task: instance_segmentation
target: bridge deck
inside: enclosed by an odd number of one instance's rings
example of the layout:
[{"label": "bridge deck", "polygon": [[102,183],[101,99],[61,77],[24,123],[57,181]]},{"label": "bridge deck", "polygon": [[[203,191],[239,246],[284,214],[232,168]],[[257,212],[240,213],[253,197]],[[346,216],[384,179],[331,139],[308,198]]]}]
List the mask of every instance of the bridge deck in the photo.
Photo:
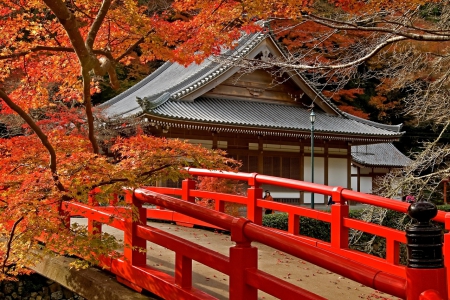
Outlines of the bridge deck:
[{"label": "bridge deck", "polygon": [[[264,245],[255,242],[251,244],[258,248],[259,259],[258,263],[261,270],[286,280],[293,284],[306,288],[310,291],[329,299],[398,299],[398,298],[382,293],[345,278],[302,260],[280,252]],[[229,255],[229,247],[233,245],[228,234],[201,229],[184,227],[168,223],[148,222],[148,225],[175,235],[225,255]],[[193,266],[193,285],[198,288],[219,299],[228,299],[228,276],[194,261]],[[147,264],[152,267],[171,275],[173,275],[175,257],[173,252],[153,243],[147,242]],[[119,240],[123,240],[123,232],[108,226],[104,225],[102,230],[116,236]],[[274,299],[272,296],[260,291],[258,295],[258,299]],[[87,225],[86,218],[72,218],[72,222],[76,222],[82,225]]]}]

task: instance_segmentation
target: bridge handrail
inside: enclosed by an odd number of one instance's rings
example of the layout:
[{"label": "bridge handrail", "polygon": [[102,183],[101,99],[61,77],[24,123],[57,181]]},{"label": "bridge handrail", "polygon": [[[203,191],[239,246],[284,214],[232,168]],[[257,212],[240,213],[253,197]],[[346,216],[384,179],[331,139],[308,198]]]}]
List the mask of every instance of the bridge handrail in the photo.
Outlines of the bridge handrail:
[{"label": "bridge handrail", "polygon": [[[317,265],[328,269],[334,272],[373,288],[399,297],[405,297],[406,279],[356,262],[326,250],[314,247],[298,240],[289,235],[279,233],[271,229],[257,225],[247,220],[238,218],[219,212],[211,211],[202,206],[177,199],[151,191],[147,189],[137,189],[134,193],[137,199],[144,202],[148,202],[194,217],[225,229],[231,231],[233,240],[233,234],[242,234],[251,241],[256,241],[297,257],[300,257]],[[238,223],[242,223],[242,226],[234,226]],[[235,230],[243,231],[238,233]]]},{"label": "bridge handrail", "polygon": [[[335,192],[337,187],[324,185],[317,183],[313,183],[291,179],[283,178],[255,173],[232,172],[224,171],[214,171],[203,169],[191,168],[187,168],[187,172],[191,175],[196,176],[203,176],[229,179],[247,181],[250,186],[258,187],[263,184],[267,184],[321,194],[327,195],[331,195]],[[360,203],[374,205],[380,207],[389,209],[404,213],[406,213],[409,206],[409,204],[379,196],[362,193],[346,189],[342,189],[341,194],[343,198],[343,201],[355,201]]]},{"label": "bridge handrail", "polygon": [[[386,259],[384,260],[374,256],[368,256],[364,253],[349,251],[346,249],[348,245],[348,232],[351,222],[347,221],[348,213],[345,208],[345,203],[354,202],[371,205],[395,211],[402,213],[406,213],[410,204],[403,202],[374,195],[362,193],[339,187],[335,187],[295,180],[282,178],[254,173],[212,171],[203,169],[191,168],[187,168],[187,172],[193,176],[205,176],[247,181],[250,187],[247,207],[250,208],[250,215],[246,216],[257,224],[261,224],[262,219],[260,217],[262,208],[266,208],[277,209],[278,203],[271,203],[260,199],[256,199],[255,192],[262,184],[267,184],[326,195],[332,195],[334,201],[338,204],[331,207],[333,217],[331,237],[332,241],[331,245],[333,250],[344,256],[350,257],[360,262],[373,266],[382,268],[400,276],[406,276],[406,270],[404,266],[399,265],[400,243],[404,243],[405,237],[401,238],[397,232],[389,230],[378,231],[376,235],[386,238]],[[450,276],[450,234],[446,233],[444,237],[444,259],[448,272],[448,276]],[[291,213],[288,212],[289,218],[288,232],[292,234],[298,234],[299,220],[299,214]],[[437,216],[432,220],[445,224],[445,229],[450,231],[450,214],[439,210]],[[316,219],[321,219],[317,216],[307,216]],[[223,208],[223,201],[219,201],[222,206]],[[364,228],[369,229],[370,225]],[[187,187],[183,185],[183,190]],[[185,194],[190,194],[186,190]],[[359,226],[359,230],[364,229]]]},{"label": "bridge handrail", "polygon": [[[288,213],[288,232],[299,237],[300,216],[321,220],[332,224],[331,241],[328,245],[334,252],[370,266],[379,268],[402,277],[406,276],[405,267],[399,264],[400,260],[399,255],[400,243],[405,243],[404,232],[369,223],[365,225],[353,222],[348,217],[348,206],[344,204],[350,200],[359,201],[358,197],[371,204],[406,211],[407,204],[377,196],[362,194],[371,198],[366,201],[357,191],[346,195],[347,190],[339,187],[334,187],[287,179],[253,173],[211,171],[207,170],[189,168],[188,173],[195,176],[208,176],[238,180],[248,180],[248,184],[253,184],[249,189],[246,197],[221,193],[216,193],[195,189],[195,182],[189,179],[184,181],[181,193],[187,201],[194,202],[196,197],[203,197],[215,199],[215,210],[223,212],[225,202],[245,203],[247,207],[247,218],[251,220],[256,224],[261,225],[263,209],[270,209]],[[325,192],[333,196],[334,201],[339,202],[332,206],[332,214],[322,211],[275,202],[262,199],[262,189],[258,188],[262,182],[274,185],[281,185],[295,189],[307,188],[311,191],[319,194]],[[360,252],[352,251],[347,251],[348,243],[349,229],[361,230],[373,234],[373,227],[379,228],[376,235],[386,239],[386,259]],[[161,188],[148,188],[160,192]],[[327,246],[325,242],[317,241],[322,245]],[[333,223],[333,218],[338,221]],[[355,227],[350,226],[353,223]]]},{"label": "bridge handrail", "polygon": [[[249,246],[252,241],[257,241],[290,254],[304,259],[366,285],[402,298],[425,291],[427,287],[423,285],[417,285],[414,292],[406,291],[411,274],[417,279],[424,274],[399,265],[399,246],[406,241],[405,234],[397,230],[386,228],[373,224],[349,218],[348,200],[385,208],[404,213],[408,210],[409,204],[379,196],[360,193],[342,188],[252,173],[213,171],[191,168],[186,171],[192,176],[205,176],[247,181],[249,188],[246,196],[232,195],[196,190],[194,181],[190,179],[184,180],[182,189],[169,189],[150,187],[127,192],[126,201],[139,209],[139,222],[146,222],[147,209],[142,208],[142,203],[152,203],[164,215],[181,215],[183,220],[195,218],[231,232],[232,239],[237,246],[230,248],[230,263],[237,268],[230,268],[230,287],[242,285],[236,290],[245,291],[242,282],[267,292],[268,287],[262,286],[256,279],[274,283],[273,286],[282,286],[281,279],[276,279],[257,269],[257,257],[254,247]],[[261,184],[269,184],[326,195],[331,195],[336,204],[331,206],[331,213],[269,201],[262,199]],[[386,260],[348,249],[349,228],[354,228],[386,238]],[[300,215],[331,223],[331,243],[324,242],[299,236]],[[124,229],[126,242],[133,247],[145,247],[146,236],[144,226],[129,220],[117,221],[113,224]],[[261,227],[263,207],[288,212],[288,232]],[[223,214],[225,202],[243,203],[245,198],[247,207],[247,217],[252,221]],[[124,255],[128,258],[128,262],[121,262],[136,271],[140,265],[145,264],[146,257],[129,249],[124,250]],[[176,267],[183,269],[175,274],[190,272],[189,259],[196,259],[177,251]],[[195,197],[210,197],[216,200],[215,213],[195,203]],[[110,208],[98,208],[99,214],[89,220],[90,228],[99,228],[99,222],[105,220]],[[450,263],[450,234],[445,234],[444,241],[445,266]],[[445,228],[450,230],[450,215],[440,211],[435,220],[445,222]],[[190,275],[185,275],[187,279],[175,278],[175,285],[190,288]],[[306,299],[321,299],[315,295],[309,295],[307,291],[290,287],[296,290],[295,295],[302,295]],[[181,196],[181,200],[170,196],[160,194],[160,192]],[[445,279],[445,272],[443,268],[438,275]],[[252,259],[242,261],[243,253]],[[253,299],[254,295],[252,291],[248,296]],[[241,295],[239,299],[246,298]]]},{"label": "bridge handrail", "polygon": [[[194,168],[185,168],[190,175],[197,176],[203,176],[236,180],[247,181],[250,186],[258,187],[263,184],[267,184],[321,194],[328,195],[332,195],[337,187],[329,186],[321,184],[283,178],[255,173],[234,172],[224,171],[218,171]],[[375,206],[403,213],[407,213],[408,208],[411,204],[375,195],[367,194],[343,188],[341,191],[342,201],[352,201]],[[433,220],[441,223],[445,223],[445,215],[448,213],[443,211],[438,211],[437,215]]]}]

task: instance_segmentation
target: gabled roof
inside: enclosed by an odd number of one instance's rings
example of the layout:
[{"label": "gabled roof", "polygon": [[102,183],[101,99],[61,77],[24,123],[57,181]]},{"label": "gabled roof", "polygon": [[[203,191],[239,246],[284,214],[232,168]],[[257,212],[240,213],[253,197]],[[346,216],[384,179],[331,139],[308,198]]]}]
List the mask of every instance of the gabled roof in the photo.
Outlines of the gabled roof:
[{"label": "gabled roof", "polygon": [[[104,109],[106,115],[112,117],[124,117],[143,114],[144,110],[142,107],[150,109],[161,104],[160,97],[166,100],[180,100],[212,82],[221,75],[234,67],[231,61],[229,65],[221,64],[207,58],[200,64],[193,63],[186,67],[176,63],[167,62],[146,78],[126,91],[99,106]],[[223,55],[244,55],[257,46],[267,36],[260,33],[243,36],[238,42],[238,46],[233,50],[224,51]],[[141,99],[141,106],[137,101]]]},{"label": "gabled roof", "polygon": [[[167,62],[157,70],[137,84],[126,91],[101,105],[106,115],[112,118],[147,115],[151,118],[163,118],[166,125],[181,127],[180,122],[195,122],[202,123],[204,128],[215,130],[222,125],[249,127],[242,130],[253,133],[259,132],[263,134],[286,135],[301,137],[310,131],[309,112],[303,107],[298,105],[280,102],[279,104],[254,101],[246,101],[245,99],[209,98],[201,97],[240,70],[231,62],[243,57],[254,57],[263,50],[268,49],[278,55],[284,55],[269,35],[258,33],[243,36],[234,50],[223,51],[224,56],[229,58],[230,63],[226,62],[219,63],[209,59],[198,65],[193,63],[187,67],[174,63]],[[347,135],[349,140],[355,138],[360,141],[376,142],[397,140],[401,135],[401,125],[385,125],[365,120],[345,113],[341,111],[317,90],[303,77],[294,72],[291,77],[301,90],[307,94],[309,98],[314,100],[315,105],[326,113],[321,113],[319,109],[315,109],[317,116],[315,127],[316,132],[326,138],[339,138],[334,135]],[[284,129],[284,133],[277,132]]]},{"label": "gabled roof", "polygon": [[351,146],[351,153],[353,162],[362,166],[363,167],[393,167],[397,168],[405,166],[411,162],[411,160],[400,152],[393,144],[389,143],[383,143],[379,144],[375,144],[356,146]]}]

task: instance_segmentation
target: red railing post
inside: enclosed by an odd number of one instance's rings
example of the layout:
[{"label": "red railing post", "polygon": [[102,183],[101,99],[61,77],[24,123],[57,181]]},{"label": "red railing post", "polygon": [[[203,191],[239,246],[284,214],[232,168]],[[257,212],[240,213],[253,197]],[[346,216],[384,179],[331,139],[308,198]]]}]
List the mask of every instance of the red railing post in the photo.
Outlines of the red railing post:
[{"label": "red railing post", "polygon": [[[407,260],[406,277],[407,281],[406,296],[408,300],[425,299],[435,300],[446,299],[448,294],[447,274],[444,264],[442,246],[442,233],[441,228],[430,223],[430,220],[437,215],[437,207],[432,203],[421,200],[416,203],[411,204],[408,209],[408,215],[417,221],[406,228],[407,246]],[[446,217],[446,224],[448,222]]]},{"label": "red railing post", "polygon": [[230,248],[230,261],[231,269],[229,279],[230,280],[229,287],[229,299],[240,300],[257,300],[257,289],[247,284],[245,273],[246,269],[257,269],[258,256],[256,247],[251,247],[251,241],[244,236],[243,229],[249,220],[242,218],[234,218],[231,228],[231,240],[235,242],[235,246]]},{"label": "red railing post", "polygon": [[343,187],[334,187],[331,195],[333,200],[336,204],[331,205],[331,220],[332,218],[331,227],[331,245],[333,248],[342,249],[348,248],[349,240],[349,229],[344,226],[344,218],[348,218],[349,214],[349,207],[345,200],[342,196]]},{"label": "red railing post", "polygon": [[253,222],[258,225],[262,225],[262,208],[257,206],[257,199],[262,199],[263,190],[259,186],[256,180],[258,173],[250,173],[251,177],[248,180],[248,185],[250,186],[247,190],[247,218]]},{"label": "red railing post", "polygon": [[192,286],[192,259],[189,258],[177,252],[175,258],[175,283],[184,289],[193,287]]},{"label": "red railing post", "polygon": [[288,232],[294,235],[299,235],[300,231],[300,216],[292,213],[289,213],[288,216]]},{"label": "red railing post", "polygon": [[[447,232],[444,235],[443,256],[444,254],[444,265],[446,269],[446,272],[447,278],[450,278],[450,213],[446,213],[445,218],[445,228]],[[449,283],[447,287],[447,292],[449,296],[450,294],[450,285]]]},{"label": "red railing post", "polygon": [[190,191],[191,189],[195,189],[196,183],[194,180],[187,178],[182,181],[182,199],[187,201],[190,202],[195,203],[195,197],[191,196],[190,195]]},{"label": "red railing post", "polygon": [[147,220],[146,219],[146,209],[142,207],[142,203],[135,198],[133,191],[126,191],[125,199],[127,203],[131,205],[130,210],[130,214],[126,215],[124,235],[124,258],[132,265],[141,265],[146,264],[146,240],[138,237],[136,233],[136,225],[145,225]]},{"label": "red railing post", "polygon": [[251,186],[247,191],[247,196],[248,200],[247,207],[247,218],[253,222],[258,225],[262,225],[262,208],[258,206],[257,205],[257,199],[261,199],[262,198],[263,190],[260,188],[253,186]]},{"label": "red railing post", "polygon": [[[89,218],[88,221],[88,233],[91,234],[96,234],[100,235],[102,232],[102,225],[100,222],[94,221]],[[99,202],[95,199],[96,194],[100,193],[100,188],[95,188],[89,192],[88,197],[88,204],[91,206],[98,206]]]},{"label": "red railing post", "polygon": [[215,199],[215,210],[221,212],[225,212],[225,202],[220,200],[221,199]]}]

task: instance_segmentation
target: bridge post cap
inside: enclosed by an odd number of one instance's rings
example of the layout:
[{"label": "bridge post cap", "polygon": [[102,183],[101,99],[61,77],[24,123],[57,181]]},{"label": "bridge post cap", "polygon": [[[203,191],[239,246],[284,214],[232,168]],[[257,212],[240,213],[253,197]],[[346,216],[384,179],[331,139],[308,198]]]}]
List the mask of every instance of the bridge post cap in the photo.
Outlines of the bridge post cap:
[{"label": "bridge post cap", "polygon": [[234,218],[232,222],[231,231],[231,240],[239,244],[245,245],[249,246],[251,242],[244,234],[243,230],[246,224],[251,222],[251,221],[245,218],[239,217],[241,218]]},{"label": "bridge post cap", "polygon": [[420,268],[435,269],[444,267],[442,251],[442,232],[441,228],[431,223],[430,220],[437,215],[437,207],[432,203],[422,200],[412,204],[408,208],[407,212],[409,216],[417,221],[406,228],[407,248],[407,268]]},{"label": "bridge post cap", "polygon": [[407,214],[412,218],[416,220],[421,224],[428,224],[432,218],[436,216],[438,211],[436,205],[430,202],[421,199],[417,202],[412,204],[408,207]]}]

